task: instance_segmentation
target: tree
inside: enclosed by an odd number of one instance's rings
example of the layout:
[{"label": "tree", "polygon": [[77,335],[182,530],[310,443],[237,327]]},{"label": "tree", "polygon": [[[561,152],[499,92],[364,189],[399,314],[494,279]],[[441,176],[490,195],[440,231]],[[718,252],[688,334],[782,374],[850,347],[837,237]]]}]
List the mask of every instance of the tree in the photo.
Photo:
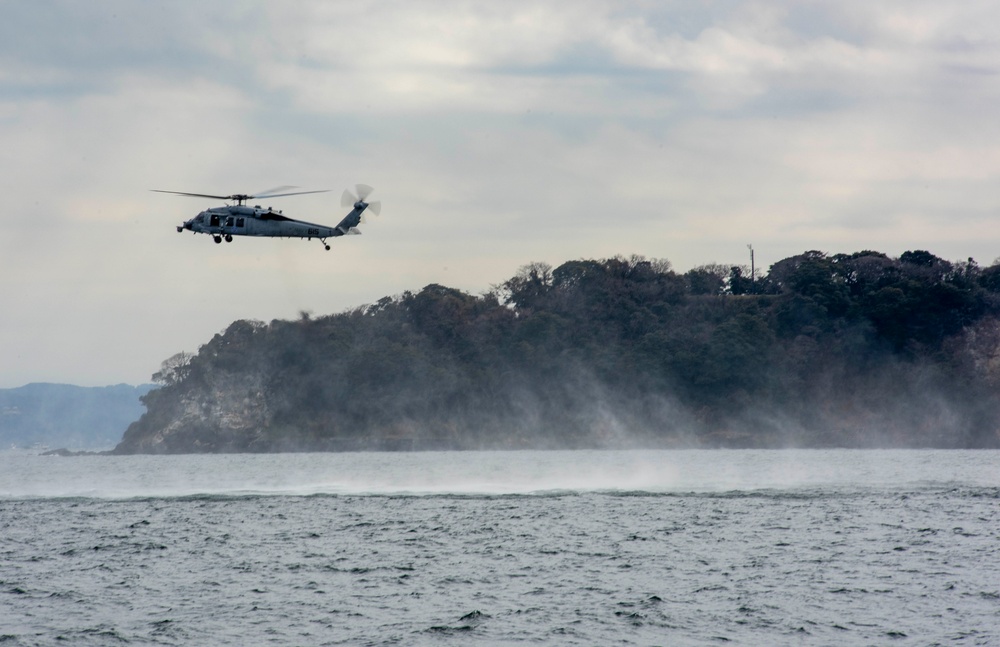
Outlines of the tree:
[{"label": "tree", "polygon": [[520,308],[530,308],[541,301],[553,284],[552,267],[546,263],[540,262],[533,262],[520,268],[516,275],[502,284],[502,288],[505,293],[504,302]]},{"label": "tree", "polygon": [[693,268],[683,275],[687,291],[693,295],[718,295],[724,292],[730,268],[717,264],[710,265],[703,265]]},{"label": "tree", "polygon": [[979,275],[978,280],[979,285],[991,292],[1000,293],[1000,264],[995,264],[982,270]]},{"label": "tree", "polygon": [[195,355],[182,351],[163,361],[159,370],[151,376],[154,382],[163,386],[170,386],[178,383],[182,381],[186,378],[190,364]]},{"label": "tree", "polygon": [[915,250],[913,251],[907,251],[901,254],[899,258],[900,262],[917,266],[930,268],[946,262],[936,256],[928,251],[924,250]]},{"label": "tree", "polygon": [[728,281],[728,290],[731,295],[743,295],[751,293],[753,286],[753,281],[751,277],[745,274],[746,270],[743,266],[731,266]]}]

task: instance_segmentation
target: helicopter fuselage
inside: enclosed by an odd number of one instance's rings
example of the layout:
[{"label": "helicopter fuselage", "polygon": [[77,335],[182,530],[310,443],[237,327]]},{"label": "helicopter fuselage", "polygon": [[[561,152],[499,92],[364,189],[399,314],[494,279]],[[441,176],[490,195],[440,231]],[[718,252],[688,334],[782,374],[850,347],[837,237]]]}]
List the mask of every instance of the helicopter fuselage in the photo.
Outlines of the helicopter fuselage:
[{"label": "helicopter fuselage", "polygon": [[294,219],[284,216],[280,211],[267,208],[244,206],[226,206],[207,209],[184,223],[178,229],[224,237],[230,236],[257,236],[325,239],[346,233],[335,228]]}]

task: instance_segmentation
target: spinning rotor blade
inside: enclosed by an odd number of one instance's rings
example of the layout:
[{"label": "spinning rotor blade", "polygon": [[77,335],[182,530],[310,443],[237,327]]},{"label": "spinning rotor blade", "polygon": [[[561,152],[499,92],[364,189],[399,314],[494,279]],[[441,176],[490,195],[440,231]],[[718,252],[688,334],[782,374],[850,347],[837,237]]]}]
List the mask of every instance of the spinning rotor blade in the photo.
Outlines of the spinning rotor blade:
[{"label": "spinning rotor blade", "polygon": [[198,197],[218,199],[223,200],[227,200],[232,198],[232,196],[223,196],[206,194],[181,192],[160,190],[151,190],[151,191],[178,195],[192,197]]},{"label": "spinning rotor blade", "polygon": [[294,192],[278,193],[273,193],[277,191],[284,191],[295,187],[286,185],[255,194],[243,194],[221,195],[182,192],[158,190],[152,190],[150,191],[179,195],[183,196],[209,198],[223,200],[234,200],[242,203],[247,200],[258,198],[268,198],[317,193],[328,192],[328,190],[321,190]]},{"label": "spinning rotor blade", "polygon": [[[341,202],[342,207],[351,207],[359,201],[364,202],[369,195],[374,191],[373,187],[362,184],[356,184],[357,195],[346,189],[342,195]],[[380,215],[381,205],[381,201],[374,201],[367,204],[367,208],[365,213],[370,212],[376,216]]]},{"label": "spinning rotor blade", "polygon": [[381,205],[381,201],[374,201],[369,203],[365,211],[361,214],[360,221],[361,224],[366,224],[369,222],[367,216],[370,213],[377,217],[380,215]]},{"label": "spinning rotor blade", "polygon": [[[283,193],[273,193],[267,192],[249,196],[245,196],[248,198],[268,198],[289,196],[296,195],[320,193],[325,192],[329,192],[329,190],[314,190],[312,191],[306,191]],[[280,187],[276,189],[272,189],[271,191],[280,190],[288,188],[295,188],[293,187]]]},{"label": "spinning rotor blade", "polygon": [[283,185],[277,187],[271,188],[263,191],[259,191],[254,194],[253,193],[254,197],[267,197],[271,194],[286,191],[293,189],[299,188],[298,186],[290,185]]}]

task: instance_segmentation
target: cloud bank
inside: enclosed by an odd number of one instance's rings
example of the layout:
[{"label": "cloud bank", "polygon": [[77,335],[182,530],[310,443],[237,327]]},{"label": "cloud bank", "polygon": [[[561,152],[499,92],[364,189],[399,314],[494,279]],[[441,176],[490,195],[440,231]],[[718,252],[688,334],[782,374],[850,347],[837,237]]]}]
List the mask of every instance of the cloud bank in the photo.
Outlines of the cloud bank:
[{"label": "cloud bank", "polygon": [[[997,119],[1000,11],[991,3],[905,3],[585,2],[472,2],[244,3],[21,3],[7,8],[0,30],[0,168],[6,204],[0,247],[4,316],[0,321],[0,386],[48,380],[93,384],[145,381],[166,356],[194,349],[236,319],[294,318],[300,310],[328,314],[433,282],[481,292],[527,262],[632,254],[669,259],[681,270],[708,262],[745,263],[746,244],[753,243],[760,267],[811,248],[830,251],[929,249],[940,257],[989,263],[1000,254],[994,226],[1000,173]],[[327,253],[315,242],[243,240],[217,247],[205,237],[177,236],[173,227],[213,202],[151,194],[149,188],[214,193],[251,192],[286,183],[332,193],[288,198],[279,204],[287,214],[325,223],[340,219],[339,192],[357,182],[374,185],[385,206],[383,217]]]}]

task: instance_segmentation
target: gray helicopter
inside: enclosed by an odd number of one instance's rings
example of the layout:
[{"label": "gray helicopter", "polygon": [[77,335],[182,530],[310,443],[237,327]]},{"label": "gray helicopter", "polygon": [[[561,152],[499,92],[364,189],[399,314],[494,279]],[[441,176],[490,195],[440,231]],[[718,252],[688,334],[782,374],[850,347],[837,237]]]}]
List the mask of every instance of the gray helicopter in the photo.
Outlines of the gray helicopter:
[{"label": "gray helicopter", "polygon": [[363,221],[363,214],[367,210],[379,216],[381,205],[380,201],[365,202],[374,188],[363,184],[356,184],[356,195],[345,189],[341,202],[343,207],[352,207],[352,211],[334,227],[325,226],[294,219],[283,215],[281,210],[275,210],[271,207],[247,206],[246,201],[261,198],[272,198],[326,192],[327,190],[318,191],[282,192],[295,187],[289,186],[277,187],[254,195],[244,194],[234,194],[225,196],[160,190],[151,191],[184,196],[236,201],[236,205],[209,208],[176,228],[179,233],[185,230],[212,235],[215,243],[232,242],[234,236],[286,237],[311,239],[316,238],[322,242],[326,250],[331,250],[326,238],[362,233],[356,228]]}]

